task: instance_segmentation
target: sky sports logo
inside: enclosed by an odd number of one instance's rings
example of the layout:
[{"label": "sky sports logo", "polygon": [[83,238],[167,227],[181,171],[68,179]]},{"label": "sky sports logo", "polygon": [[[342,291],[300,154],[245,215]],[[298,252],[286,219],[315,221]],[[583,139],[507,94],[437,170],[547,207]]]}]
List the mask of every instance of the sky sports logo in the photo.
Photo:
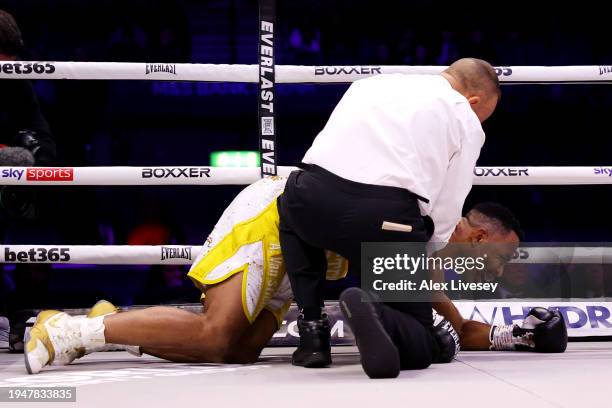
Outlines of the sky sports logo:
[{"label": "sky sports logo", "polygon": [[21,180],[26,170],[22,169],[7,168],[2,170],[1,174],[1,178],[6,179],[12,179]]},{"label": "sky sports logo", "polygon": [[41,182],[46,181],[73,181],[74,177],[74,168],[29,168],[25,169],[19,168],[7,168],[2,170],[1,174],[1,178],[6,179],[15,179],[19,181],[25,177],[25,180],[30,181],[37,181]]},{"label": "sky sports logo", "polygon": [[594,170],[594,174],[597,175],[604,175],[610,177],[612,177],[612,167],[595,167]]}]

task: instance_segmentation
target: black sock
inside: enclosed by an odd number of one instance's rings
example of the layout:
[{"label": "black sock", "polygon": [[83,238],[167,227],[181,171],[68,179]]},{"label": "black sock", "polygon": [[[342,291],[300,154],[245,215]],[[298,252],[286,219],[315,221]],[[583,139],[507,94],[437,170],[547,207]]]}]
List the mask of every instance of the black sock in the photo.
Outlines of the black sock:
[{"label": "black sock", "polygon": [[304,320],[319,320],[322,318],[321,313],[321,308],[319,307],[307,307],[302,309],[302,313]]}]

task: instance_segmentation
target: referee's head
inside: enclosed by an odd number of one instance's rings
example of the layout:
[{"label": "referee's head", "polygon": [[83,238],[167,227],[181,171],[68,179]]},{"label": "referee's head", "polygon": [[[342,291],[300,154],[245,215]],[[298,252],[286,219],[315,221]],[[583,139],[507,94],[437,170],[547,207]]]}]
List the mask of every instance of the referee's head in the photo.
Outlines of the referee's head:
[{"label": "referee's head", "polygon": [[476,114],[481,122],[484,122],[494,111],[501,96],[501,92],[497,75],[493,67],[486,61],[474,58],[463,58],[450,65],[443,73],[455,90],[465,96],[473,110]]}]

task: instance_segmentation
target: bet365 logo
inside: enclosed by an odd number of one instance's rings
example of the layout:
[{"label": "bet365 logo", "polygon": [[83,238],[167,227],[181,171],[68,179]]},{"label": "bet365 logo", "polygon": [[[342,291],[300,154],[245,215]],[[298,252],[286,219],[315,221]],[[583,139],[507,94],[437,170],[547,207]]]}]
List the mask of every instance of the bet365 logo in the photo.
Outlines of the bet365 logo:
[{"label": "bet365 logo", "polygon": [[66,262],[70,261],[70,248],[30,248],[26,251],[14,251],[9,247],[5,247],[4,256],[4,262],[11,263],[34,263],[57,262]]},{"label": "bet365 logo", "polygon": [[50,62],[8,62],[4,62],[0,64],[0,73],[5,74],[29,74],[33,73],[38,74],[52,74],[57,70],[54,64]]}]

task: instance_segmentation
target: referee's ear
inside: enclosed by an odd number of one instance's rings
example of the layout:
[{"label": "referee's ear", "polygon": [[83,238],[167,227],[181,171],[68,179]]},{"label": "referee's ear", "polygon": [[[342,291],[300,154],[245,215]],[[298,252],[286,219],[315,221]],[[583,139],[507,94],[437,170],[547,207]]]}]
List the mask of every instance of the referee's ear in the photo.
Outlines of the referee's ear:
[{"label": "referee's ear", "polygon": [[482,96],[477,94],[466,97],[469,103],[471,108],[477,116],[480,122],[482,123],[488,119],[492,115],[496,108],[498,99],[497,97],[487,97],[486,95]]},{"label": "referee's ear", "polygon": [[481,97],[477,95],[473,95],[469,97],[468,96],[468,101],[473,108],[481,102]]}]

